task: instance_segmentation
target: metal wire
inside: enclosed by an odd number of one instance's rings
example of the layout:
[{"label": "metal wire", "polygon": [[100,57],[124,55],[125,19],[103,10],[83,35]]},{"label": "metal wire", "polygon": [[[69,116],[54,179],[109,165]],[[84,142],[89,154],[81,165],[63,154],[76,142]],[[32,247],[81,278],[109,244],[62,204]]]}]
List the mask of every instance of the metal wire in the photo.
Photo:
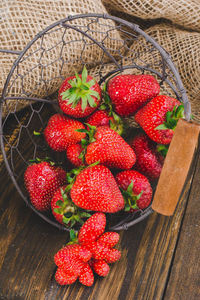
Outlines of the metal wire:
[{"label": "metal wire", "polygon": [[[65,65],[69,65],[75,61],[78,65],[82,66],[86,64],[88,68],[97,66],[96,78],[99,84],[103,84],[108,78],[120,72],[122,73],[128,70],[138,70],[142,73],[148,72],[157,78],[161,86],[167,86],[166,93],[170,95],[173,94],[184,104],[186,120],[190,119],[191,110],[187,95],[178,72],[171,59],[170,55],[154,40],[143,31],[138,25],[119,18],[105,14],[84,14],[71,16],[56,22],[40,32],[30,41],[22,51],[18,51],[6,49],[0,49],[1,52],[17,56],[7,77],[0,99],[0,140],[1,148],[6,167],[11,178],[17,190],[27,205],[37,214],[48,223],[62,230],[67,230],[69,229],[56,222],[51,214],[39,213],[31,204],[27,192],[24,187],[23,176],[29,160],[39,156],[46,156],[47,150],[50,157],[52,155],[57,161],[63,161],[64,168],[68,166],[64,156],[53,153],[50,149],[46,149],[42,141],[33,135],[33,130],[42,131],[49,117],[59,109],[55,106],[56,100],[56,95],[52,97],[49,92],[49,88],[51,81],[56,80],[61,83],[64,78],[62,72]],[[111,228],[117,230],[126,229],[141,221],[151,214],[152,210],[151,207],[128,216]],[[101,58],[97,61],[85,62],[85,58],[88,46],[98,48]],[[45,78],[44,74],[45,68],[56,66],[60,62],[60,72],[58,76],[50,78]],[[46,37],[52,34],[61,34],[60,40],[46,49],[44,44]],[[76,57],[64,57],[64,47],[72,45],[73,43],[74,49],[78,48],[80,54]],[[38,80],[33,87],[30,83],[28,90],[26,87],[27,78],[31,80],[34,72],[38,72]],[[145,61],[143,54],[148,53],[153,57],[159,52],[160,56],[159,61]],[[59,47],[60,55],[53,60],[47,55],[51,50]],[[79,35],[79,39],[73,39],[67,40],[68,29]],[[135,53],[131,46],[136,42],[141,43],[142,49],[139,53]],[[44,97],[36,95],[36,89],[42,84]],[[26,103],[26,110],[21,112],[17,112],[21,103]],[[21,83],[17,95],[13,91],[18,82]],[[117,42],[121,45],[119,49],[113,49],[112,44]],[[29,61],[30,68],[22,73],[23,67]],[[116,31],[120,34],[119,38],[113,38],[111,34]],[[94,36],[95,32],[103,37],[97,40]],[[127,54],[132,54],[131,58],[127,61]],[[37,63],[32,63],[35,57],[37,57]],[[47,62],[43,62],[44,57],[48,58]],[[105,19],[113,22],[104,23]],[[16,136],[14,140],[12,136]]]}]

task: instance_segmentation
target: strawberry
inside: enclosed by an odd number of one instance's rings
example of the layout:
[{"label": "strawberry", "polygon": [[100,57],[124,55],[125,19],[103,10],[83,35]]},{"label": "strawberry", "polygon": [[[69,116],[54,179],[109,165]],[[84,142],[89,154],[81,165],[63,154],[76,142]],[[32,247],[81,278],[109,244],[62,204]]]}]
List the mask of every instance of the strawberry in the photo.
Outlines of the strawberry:
[{"label": "strawberry", "polygon": [[[136,163],[134,167],[140,172],[144,175],[153,180],[158,179],[160,175],[164,161],[164,156],[157,150],[159,149],[158,145],[154,142],[145,134],[141,133],[133,138],[130,142],[131,147],[133,148],[136,154]],[[163,147],[167,147],[165,146],[163,145]]]},{"label": "strawberry", "polygon": [[55,275],[55,280],[61,285],[66,285],[74,283],[77,280],[78,276],[76,274],[68,272],[61,268],[58,268]]},{"label": "strawberry", "polygon": [[83,224],[79,232],[78,237],[78,242],[81,244],[96,241],[98,237],[102,235],[105,229],[106,223],[106,219],[105,214],[101,213],[95,213]]},{"label": "strawberry", "polygon": [[111,168],[126,169],[131,169],[137,159],[133,150],[119,134],[110,128],[105,126],[101,126],[96,129],[96,134],[95,132],[93,141],[87,146],[87,150],[85,156],[85,162],[89,165],[98,161],[102,164],[106,166]]},{"label": "strawberry", "polygon": [[142,209],[146,208],[150,204],[152,196],[152,189],[150,184],[148,180],[145,176],[134,170],[127,170],[129,171],[124,171],[117,174],[116,176],[116,180],[121,190],[124,197],[126,203],[125,207],[125,211],[132,211],[136,209]]},{"label": "strawberry", "polygon": [[28,166],[25,172],[24,176],[25,186],[29,193],[31,202],[36,209],[40,211],[45,211],[49,209],[51,200],[56,190],[62,185],[66,182],[66,172],[62,168],[53,166],[48,162],[39,162],[41,163],[36,163]]},{"label": "strawberry", "polygon": [[107,254],[110,250],[109,248],[102,244],[97,241],[93,242],[89,242],[86,244],[85,245],[91,252],[92,253],[92,257],[97,260],[101,260],[105,258]]},{"label": "strawberry", "polygon": [[92,270],[88,264],[85,264],[84,268],[83,268],[79,277],[80,284],[81,282],[84,285],[88,286],[92,286],[94,282],[94,276]]},{"label": "strawberry", "polygon": [[158,143],[163,144],[169,144],[173,136],[174,130],[178,121],[178,119],[183,117],[184,108],[178,100],[168,96],[160,95],[151,100],[149,103],[137,112],[135,116],[135,120],[143,129],[149,137],[149,138]]},{"label": "strawberry", "polygon": [[86,119],[86,123],[90,124],[90,125],[98,127],[101,126],[110,126],[110,121],[113,122],[114,122],[114,120],[112,116],[109,116],[109,113],[105,110],[98,110],[96,111]]},{"label": "strawberry", "polygon": [[61,249],[55,254],[54,259],[55,263],[58,267],[75,274],[79,275],[84,265],[84,264],[80,258],[78,257],[80,249],[80,245],[76,244],[72,244],[74,245],[68,245]]},{"label": "strawberry", "polygon": [[65,151],[69,145],[78,143],[85,137],[85,133],[83,132],[78,132],[77,129],[85,129],[84,125],[80,122],[76,120],[71,119],[63,115],[59,114],[55,114],[50,118],[46,127],[44,131],[44,136],[46,141],[51,148],[56,151]]},{"label": "strawberry", "polygon": [[151,75],[137,75],[129,74],[127,75],[119,75],[114,77],[108,81],[107,86],[107,92],[117,114],[121,116],[131,116],[139,109],[148,101],[159,94],[160,90],[159,84],[155,78]]},{"label": "strawberry", "polygon": [[94,78],[88,75],[86,67],[84,67],[81,75],[77,75],[69,77],[64,80],[59,90],[58,97],[58,102],[60,107],[65,114],[72,116],[76,118],[80,118],[85,117],[89,115],[99,106],[101,98],[101,89],[99,85]]},{"label": "strawberry", "polygon": [[54,194],[51,201],[51,209],[53,214],[55,218],[59,223],[68,225],[68,227],[73,227],[77,222],[82,223],[83,223],[82,218],[86,218],[92,216],[84,211],[80,211],[74,204],[70,198],[66,191],[67,189],[67,185],[66,185],[58,188],[58,189]]},{"label": "strawberry", "polygon": [[72,201],[79,207],[85,209],[94,211],[114,213],[123,209],[124,207],[124,200],[112,174],[108,168],[102,165],[92,166],[88,167],[78,174],[70,192]]},{"label": "strawberry", "polygon": [[108,247],[109,248],[111,248],[115,246],[119,241],[119,234],[115,232],[106,232],[100,236],[97,241],[102,244]]},{"label": "strawberry", "polygon": [[76,167],[84,166],[84,162],[83,161],[80,157],[81,153],[83,150],[84,149],[81,144],[73,144],[68,147],[66,152],[67,158],[72,164]]},{"label": "strawberry", "polygon": [[113,263],[117,261],[121,258],[121,252],[119,250],[115,249],[109,249],[106,253],[104,257],[105,261],[108,263]]},{"label": "strawberry", "polygon": [[[113,246],[117,243],[119,239],[119,235],[117,233],[113,232],[104,233],[105,228],[106,224],[106,219],[105,214],[98,212],[91,216],[82,226],[79,232],[78,237],[78,243],[68,245],[59,250],[54,257],[55,263],[58,267],[55,278],[58,283],[62,285],[74,283],[77,278],[79,278],[80,283],[90,287],[94,281],[94,277],[92,269],[101,276],[106,276],[109,272],[110,269],[108,263],[112,263],[120,259],[121,253],[117,249],[113,249]],[[70,232],[70,236],[74,241],[74,234],[77,238],[77,235],[72,229]]]},{"label": "strawberry", "polygon": [[107,276],[110,270],[110,269],[109,265],[104,261],[106,260],[94,260],[92,263],[92,268],[99,276],[103,276],[103,277]]}]

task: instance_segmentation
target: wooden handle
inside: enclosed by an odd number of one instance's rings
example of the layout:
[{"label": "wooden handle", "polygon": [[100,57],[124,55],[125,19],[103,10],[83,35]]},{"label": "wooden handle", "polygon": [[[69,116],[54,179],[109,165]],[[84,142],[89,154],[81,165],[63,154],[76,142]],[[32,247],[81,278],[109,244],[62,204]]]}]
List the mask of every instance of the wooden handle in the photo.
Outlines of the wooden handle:
[{"label": "wooden handle", "polygon": [[180,119],[175,130],[174,135],[170,144],[169,148],[163,167],[158,183],[155,193],[152,205],[152,209],[161,214],[168,216],[173,215],[175,209],[181,193],[189,170],[194,154],[196,148],[198,144],[198,140],[200,129],[200,125],[196,123],[192,122],[188,122],[182,119]]}]

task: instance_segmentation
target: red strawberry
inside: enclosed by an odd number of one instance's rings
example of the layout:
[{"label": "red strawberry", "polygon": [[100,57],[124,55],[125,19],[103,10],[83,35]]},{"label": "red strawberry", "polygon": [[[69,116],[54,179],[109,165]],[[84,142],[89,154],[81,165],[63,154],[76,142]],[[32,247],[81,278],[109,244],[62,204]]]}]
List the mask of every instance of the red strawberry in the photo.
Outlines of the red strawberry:
[{"label": "red strawberry", "polygon": [[98,161],[108,167],[114,168],[125,169],[131,169],[137,159],[133,150],[119,134],[110,128],[105,126],[97,127],[94,137],[95,141],[91,143],[87,146],[87,152],[86,150],[85,160],[88,165],[92,164]]},{"label": "red strawberry", "polygon": [[112,122],[114,122],[114,121],[113,117],[109,116],[109,113],[105,110],[98,110],[95,112],[90,116],[86,119],[86,123],[90,124],[90,125],[98,127],[101,126],[108,126],[109,128],[110,124],[110,120]]},{"label": "red strawberry", "polygon": [[109,251],[107,251],[104,257],[105,261],[108,263],[113,263],[117,261],[121,258],[121,252],[119,250],[115,249],[109,249]]},{"label": "red strawberry", "polygon": [[79,279],[80,283],[82,283],[84,285],[88,286],[92,286],[94,281],[94,276],[92,271],[89,265],[87,264],[86,263],[80,274]]},{"label": "red strawberry", "polygon": [[[159,178],[162,168],[164,162],[164,158],[157,149],[158,149],[157,145],[146,135],[144,134],[140,134],[136,136],[135,136],[130,143],[131,146],[134,150],[136,154],[136,163],[134,167],[140,172],[149,178],[153,180]],[[165,147],[164,144],[163,147]]]},{"label": "red strawberry", "polygon": [[148,180],[145,176],[134,170],[127,170],[129,171],[124,171],[117,174],[116,176],[116,180],[119,186],[122,191],[124,198],[126,202],[125,209],[125,211],[131,211],[138,208],[142,209],[146,208],[150,204],[152,197],[152,189],[150,184]]},{"label": "red strawberry", "polygon": [[154,76],[148,75],[134,75],[130,74],[128,75],[120,75],[116,76],[109,80],[107,87],[107,92],[116,111],[120,116],[128,116],[132,115],[139,109],[148,101],[159,94],[160,90],[160,86]]},{"label": "red strawberry", "polygon": [[177,122],[179,118],[183,117],[183,112],[184,108],[178,100],[164,95],[160,95],[151,100],[149,103],[137,112],[135,116],[135,120],[143,129],[150,138],[154,141],[161,144],[170,144]]},{"label": "red strawberry", "polygon": [[44,136],[46,141],[53,150],[58,151],[62,151],[66,150],[69,145],[78,143],[80,142],[82,138],[84,138],[86,134],[83,132],[78,132],[77,129],[85,129],[84,125],[80,122],[76,120],[71,119],[63,115],[58,114],[54,114],[49,120],[47,126],[44,131]]},{"label": "red strawberry", "polygon": [[102,165],[95,165],[97,166],[92,166],[85,169],[76,177],[76,180],[72,187],[71,192],[71,198],[74,203],[79,207],[90,210],[104,212],[114,213],[123,209],[124,207],[124,200],[118,187],[112,174],[108,168]]},{"label": "red strawberry", "polygon": [[78,238],[78,240],[80,244],[96,241],[98,237],[102,235],[105,229],[106,223],[106,219],[105,214],[101,213],[95,213],[84,223],[79,231]]},{"label": "red strawberry", "polygon": [[104,276],[107,276],[110,270],[110,268],[108,264],[103,260],[94,260],[92,263],[92,267],[93,269],[98,275],[106,277]]},{"label": "red strawberry", "polygon": [[[80,246],[81,245],[75,244],[71,244],[73,245],[68,245],[65,247],[61,249],[55,254],[54,259],[55,263],[58,267],[64,269],[62,270],[68,271],[77,275],[79,275],[81,271],[84,266],[84,262],[79,258]],[[87,258],[89,258],[88,261],[91,257],[91,253],[90,255],[88,254]],[[89,251],[88,249],[88,253],[90,253]]]},{"label": "red strawberry", "polygon": [[45,211],[49,209],[51,200],[56,190],[62,185],[66,182],[66,173],[63,169],[59,167],[51,166],[51,164],[47,162],[39,162],[41,163],[29,165],[24,174],[25,186],[29,193],[31,202],[36,209],[40,211]]},{"label": "red strawberry", "polygon": [[62,111],[68,115],[78,118],[86,117],[92,113],[100,103],[101,97],[101,89],[95,79],[88,75],[86,67],[84,67],[81,75],[75,74],[77,75],[66,78],[62,84],[59,90],[58,98],[58,102]]},{"label": "red strawberry", "polygon": [[77,275],[73,273],[67,272],[61,268],[58,268],[55,275],[55,278],[58,284],[59,283],[61,285],[66,285],[74,283],[77,279],[78,277]]},{"label": "red strawberry", "polygon": [[105,258],[107,253],[111,250],[109,248],[102,244],[97,241],[93,242],[90,242],[84,245],[90,250],[92,254],[92,257],[97,260],[101,260]]},{"label": "red strawberry", "polygon": [[70,145],[67,149],[66,154],[68,159],[75,167],[79,167],[84,165],[83,160],[80,158],[79,157],[81,153],[83,150],[83,148],[81,144],[74,144]]},{"label": "red strawberry", "polygon": [[108,248],[112,248],[113,247],[119,242],[119,234],[115,232],[105,232],[105,233],[101,235],[98,239],[98,242],[108,247]]}]

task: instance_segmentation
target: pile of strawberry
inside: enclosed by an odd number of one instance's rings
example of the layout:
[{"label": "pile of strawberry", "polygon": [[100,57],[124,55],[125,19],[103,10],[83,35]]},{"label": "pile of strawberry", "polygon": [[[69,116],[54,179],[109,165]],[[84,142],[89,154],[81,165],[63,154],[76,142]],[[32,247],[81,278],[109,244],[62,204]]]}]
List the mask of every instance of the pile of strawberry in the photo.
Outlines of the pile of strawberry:
[{"label": "pile of strawberry", "polygon": [[59,284],[64,285],[74,283],[78,279],[83,284],[87,286],[91,286],[94,282],[94,278],[93,271],[99,275],[104,277],[108,275],[110,268],[108,264],[113,263],[120,259],[121,255],[120,251],[112,247],[114,247],[118,242],[119,240],[119,234],[115,232],[104,232],[106,224],[106,219],[105,214],[101,213],[96,213],[88,219],[81,228],[78,234],[78,238],[71,244],[67,245],[57,252],[54,258],[56,264],[58,268],[55,275],[55,279]]},{"label": "pile of strawberry", "polygon": [[[109,233],[102,235],[104,230],[96,234],[94,218],[90,216],[95,212],[106,213],[116,213],[123,210],[130,213],[149,206],[152,199],[152,183],[156,182],[160,175],[168,147],[171,141],[178,119],[183,117],[184,108],[178,100],[165,95],[160,95],[160,86],[155,77],[150,75],[118,75],[113,77],[101,88],[94,78],[88,75],[85,66],[81,74],[67,78],[61,85],[58,96],[58,103],[62,112],[51,116],[43,133],[44,138],[49,147],[57,152],[66,152],[66,158],[73,167],[66,173],[66,161],[61,168],[53,162],[39,160],[29,165],[24,174],[25,185],[29,193],[32,205],[39,211],[51,211],[56,220],[60,223],[72,228],[77,222],[83,224],[85,219],[89,218],[93,233],[86,232],[87,220],[80,231],[78,237],[78,244],[67,246],[58,252],[55,259],[58,269],[55,279],[61,284],[68,284],[73,282],[78,278],[83,284],[91,285],[93,281],[93,275],[91,268],[100,275],[105,276],[109,269],[107,263],[116,261],[108,258],[109,253],[116,251],[110,249],[118,242],[117,233]],[[127,137],[126,126],[124,117],[134,116],[136,121],[140,126],[140,133],[133,133],[133,138]],[[92,235],[90,240],[86,241],[88,235]],[[107,238],[107,242],[102,241]]]}]

